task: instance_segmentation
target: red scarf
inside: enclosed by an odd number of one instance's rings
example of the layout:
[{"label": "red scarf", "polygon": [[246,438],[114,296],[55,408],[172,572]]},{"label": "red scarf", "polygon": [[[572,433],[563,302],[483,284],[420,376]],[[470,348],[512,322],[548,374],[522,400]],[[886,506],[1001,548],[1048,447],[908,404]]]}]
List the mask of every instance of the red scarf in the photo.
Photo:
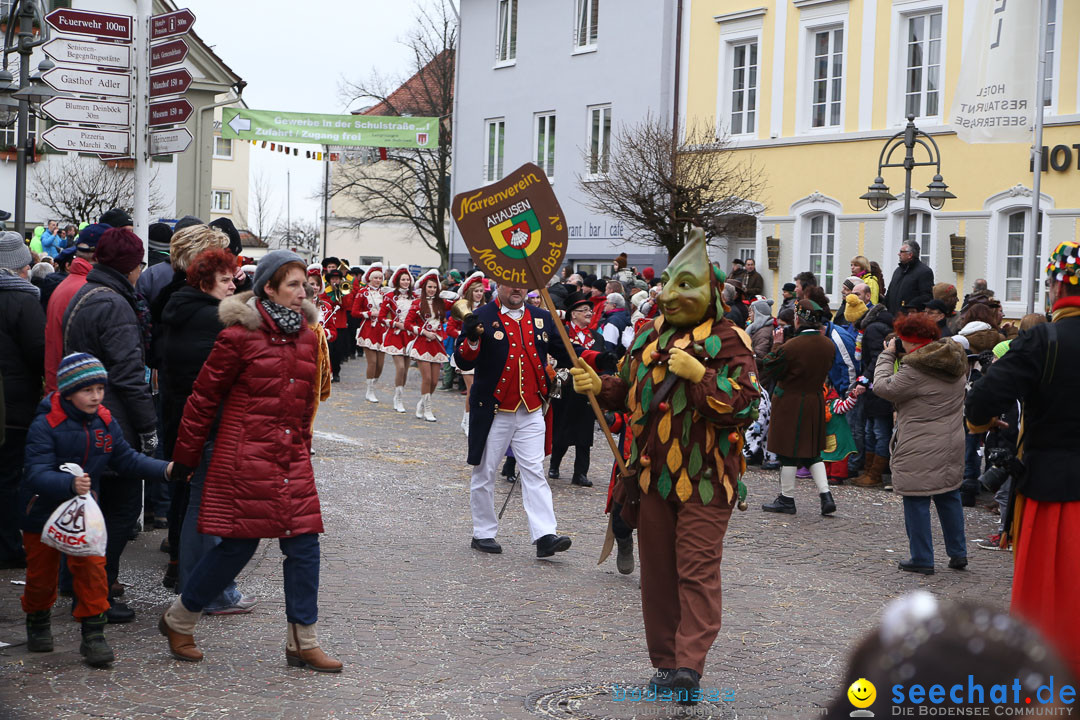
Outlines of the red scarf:
[{"label": "red scarf", "polygon": [[1080,307],[1080,296],[1066,296],[1058,299],[1054,304],[1052,308],[1052,313],[1067,307]]},{"label": "red scarf", "polygon": [[591,349],[595,341],[594,337],[591,333],[589,327],[580,328],[574,324],[570,324],[570,338],[573,343],[580,346],[585,350]]}]

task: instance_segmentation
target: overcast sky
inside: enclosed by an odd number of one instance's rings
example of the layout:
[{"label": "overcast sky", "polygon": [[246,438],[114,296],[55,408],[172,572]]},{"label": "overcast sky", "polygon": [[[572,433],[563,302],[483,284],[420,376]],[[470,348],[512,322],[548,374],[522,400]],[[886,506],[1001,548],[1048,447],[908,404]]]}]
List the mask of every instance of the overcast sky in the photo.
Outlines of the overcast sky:
[{"label": "overcast sky", "polygon": [[[343,78],[358,80],[368,78],[374,69],[384,76],[406,75],[409,68],[409,53],[401,43],[413,23],[418,1],[427,6],[431,0],[396,0],[389,2],[358,0],[343,3],[339,0],[265,0],[241,2],[216,0],[180,0],[177,5],[189,8],[196,16],[194,31],[248,84],[242,96],[251,109],[344,114],[348,109],[339,91]],[[283,221],[286,213],[286,172],[291,174],[291,216],[315,222],[320,215],[318,201],[314,196],[320,191],[322,163],[302,157],[304,150],[320,147],[301,144],[299,158],[256,147],[251,147],[251,182],[262,172],[272,184],[274,200],[279,204]]]}]

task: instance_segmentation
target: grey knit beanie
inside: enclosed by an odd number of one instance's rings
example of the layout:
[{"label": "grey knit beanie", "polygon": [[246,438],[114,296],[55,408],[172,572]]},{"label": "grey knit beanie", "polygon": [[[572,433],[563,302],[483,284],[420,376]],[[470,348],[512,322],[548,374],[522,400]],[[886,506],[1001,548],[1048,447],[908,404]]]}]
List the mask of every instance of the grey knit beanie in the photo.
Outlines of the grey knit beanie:
[{"label": "grey knit beanie", "polygon": [[32,258],[30,250],[19,233],[12,231],[0,232],[0,268],[5,268],[17,271],[31,264]]},{"label": "grey knit beanie", "polygon": [[275,250],[270,252],[258,261],[253,280],[253,288],[255,295],[261,298],[266,297],[264,290],[266,284],[277,270],[282,266],[291,262],[297,262],[306,268],[307,263],[297,254],[288,250]]}]

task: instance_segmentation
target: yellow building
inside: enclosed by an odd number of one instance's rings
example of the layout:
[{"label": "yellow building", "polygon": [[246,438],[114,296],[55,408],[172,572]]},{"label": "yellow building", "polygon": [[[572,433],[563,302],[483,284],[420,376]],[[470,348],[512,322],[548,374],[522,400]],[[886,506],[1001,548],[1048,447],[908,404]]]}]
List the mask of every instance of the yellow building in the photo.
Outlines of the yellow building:
[{"label": "yellow building", "polygon": [[[889,137],[903,130],[908,112],[940,148],[942,175],[956,197],[937,212],[924,200],[912,198],[912,237],[922,245],[922,259],[934,270],[936,281],[956,283],[962,297],[976,278],[985,278],[1011,318],[1022,315],[1030,292],[1040,293],[1036,306],[1042,308],[1042,283],[1033,281],[1042,270],[1032,266],[1023,231],[1030,217],[1032,182],[1027,144],[965,144],[947,126],[961,63],[963,39],[973,23],[976,3],[991,0],[686,0],[684,22],[682,109],[684,119],[711,121],[763,170],[767,186],[762,197],[750,199],[763,206],[753,237],[729,239],[729,256],[754,256],[772,294],[799,271],[813,270],[834,302],[853,255],[862,254],[882,265],[887,283],[896,267],[903,222],[904,169],[885,170],[884,180],[899,199],[876,213],[860,198],[876,175],[879,155]],[[1080,1],[1050,0],[1044,146],[1051,148],[1049,168],[1042,175],[1043,238],[1040,265],[1056,242],[1080,238]],[[935,170],[916,167],[912,180],[913,195],[925,190]],[[770,238],[779,239],[779,262],[767,263]]]}]

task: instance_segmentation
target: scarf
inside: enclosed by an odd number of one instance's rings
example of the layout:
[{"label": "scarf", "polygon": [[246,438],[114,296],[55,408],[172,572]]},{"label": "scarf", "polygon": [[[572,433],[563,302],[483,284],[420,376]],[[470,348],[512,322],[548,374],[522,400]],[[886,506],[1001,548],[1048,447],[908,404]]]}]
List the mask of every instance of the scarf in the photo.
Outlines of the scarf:
[{"label": "scarf", "polygon": [[1054,305],[1052,309],[1052,322],[1057,322],[1063,319],[1073,317],[1080,317],[1080,296],[1067,296],[1059,299]]},{"label": "scarf", "polygon": [[286,334],[294,334],[299,332],[303,324],[303,316],[298,312],[262,298],[260,302],[267,313],[278,326],[281,331]]},{"label": "scarf", "polygon": [[40,298],[40,289],[25,279],[17,275],[12,271],[6,268],[0,269],[0,291],[17,291],[30,293],[35,295],[35,297]]},{"label": "scarf", "polygon": [[569,325],[570,334],[570,338],[573,344],[579,345],[582,349],[587,350],[591,349],[595,341],[595,339],[588,328],[580,328],[573,324]]}]

